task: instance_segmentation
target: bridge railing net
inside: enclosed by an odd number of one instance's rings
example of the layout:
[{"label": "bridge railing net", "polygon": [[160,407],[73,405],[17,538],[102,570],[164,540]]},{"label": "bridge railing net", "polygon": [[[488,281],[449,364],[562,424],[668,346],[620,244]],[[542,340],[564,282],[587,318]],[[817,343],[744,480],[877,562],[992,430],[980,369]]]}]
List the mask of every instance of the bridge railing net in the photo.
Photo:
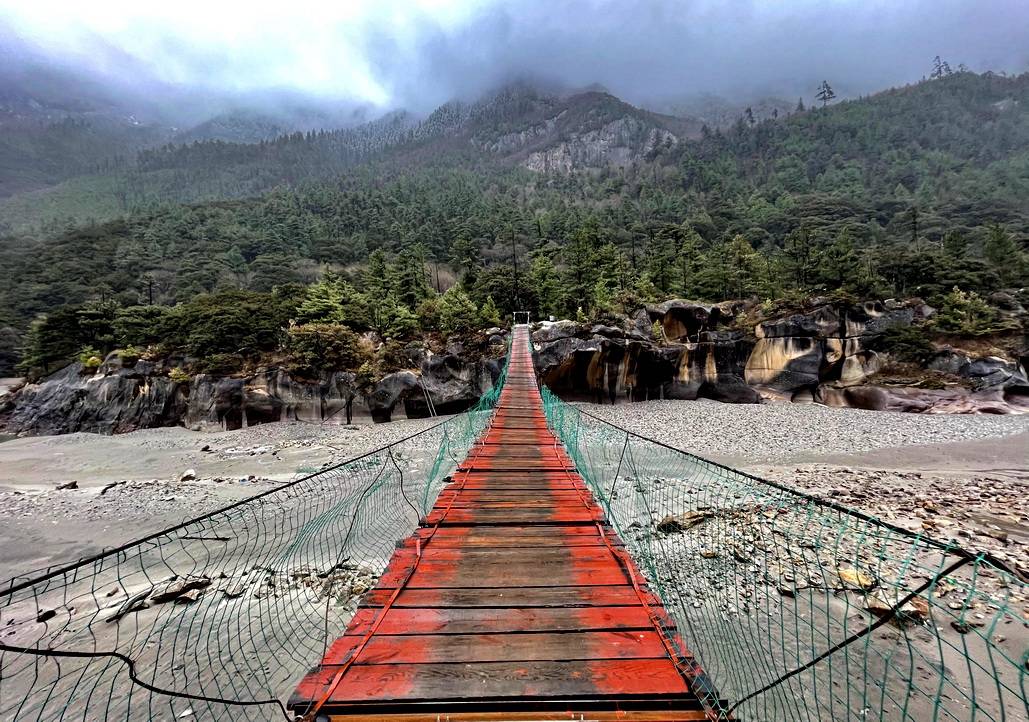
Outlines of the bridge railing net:
[{"label": "bridge railing net", "polygon": [[1026,583],[1000,563],[949,543],[941,543],[862,514],[731,469],[619,429],[560,400],[543,389],[548,420],[675,623],[680,651],[693,657],[704,673],[695,686],[716,717],[743,720],[797,720],[1006,721],[1027,720],[1028,611]]},{"label": "bridge railing net", "polygon": [[405,440],[77,565],[7,581],[0,590],[0,720],[56,719],[281,719],[288,716],[283,703],[298,681],[343,632],[356,607],[358,596],[374,584],[400,541],[411,534],[432,506],[445,481],[489,423],[505,376],[472,409]]}]

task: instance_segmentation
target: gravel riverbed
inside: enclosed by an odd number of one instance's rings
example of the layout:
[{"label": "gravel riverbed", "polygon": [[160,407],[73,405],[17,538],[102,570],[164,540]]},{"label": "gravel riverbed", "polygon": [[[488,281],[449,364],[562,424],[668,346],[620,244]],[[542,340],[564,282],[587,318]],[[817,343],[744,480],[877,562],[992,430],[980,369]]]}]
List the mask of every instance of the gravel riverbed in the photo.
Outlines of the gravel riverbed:
[{"label": "gravel riverbed", "polygon": [[699,400],[695,401],[649,401],[610,406],[580,404],[581,408],[627,430],[703,457],[725,462],[747,464],[793,460],[812,460],[832,454],[852,454],[907,446],[976,441],[1029,433],[1029,416],[959,415],[927,415],[825,407],[818,405],[781,404],[737,405]]}]

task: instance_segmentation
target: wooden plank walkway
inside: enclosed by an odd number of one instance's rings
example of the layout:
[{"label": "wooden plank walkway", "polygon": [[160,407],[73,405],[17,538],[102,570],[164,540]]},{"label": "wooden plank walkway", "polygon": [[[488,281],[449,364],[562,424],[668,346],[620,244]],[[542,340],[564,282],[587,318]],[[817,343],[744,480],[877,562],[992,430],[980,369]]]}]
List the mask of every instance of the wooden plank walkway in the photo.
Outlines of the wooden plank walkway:
[{"label": "wooden plank walkway", "polygon": [[690,683],[696,668],[690,659],[676,659],[671,641],[675,633],[657,598],[650,592],[562,447],[547,427],[532,364],[527,326],[516,326],[506,382],[490,428],[462,464],[417,532],[399,547],[376,587],[366,595],[355,617],[318,666],[299,684],[288,705],[295,713],[354,722],[378,720],[586,720],[667,721],[707,719]]}]

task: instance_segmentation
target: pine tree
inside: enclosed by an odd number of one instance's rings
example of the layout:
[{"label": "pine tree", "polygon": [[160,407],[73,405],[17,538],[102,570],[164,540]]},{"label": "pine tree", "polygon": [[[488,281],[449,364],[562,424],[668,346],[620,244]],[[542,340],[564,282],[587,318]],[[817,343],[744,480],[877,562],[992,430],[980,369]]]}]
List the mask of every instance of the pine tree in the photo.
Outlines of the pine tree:
[{"label": "pine tree", "polygon": [[836,94],[826,79],[822,83],[819,87],[816,97],[821,102],[823,107],[827,106],[836,96]]},{"label": "pine tree", "polygon": [[396,257],[389,270],[390,278],[390,288],[395,291],[399,300],[410,309],[417,308],[420,303],[432,293],[428,280],[426,269],[424,246],[415,243],[415,246],[403,249]]},{"label": "pine tree", "polygon": [[474,303],[459,285],[454,285],[440,297],[440,321],[441,331],[445,334],[450,334],[471,331],[479,323],[480,315]]},{"label": "pine tree", "polygon": [[944,251],[953,258],[958,259],[963,259],[967,252],[967,241],[964,235],[958,230],[951,230],[946,233],[943,238],[943,243]]},{"label": "pine tree", "polygon": [[499,311],[494,301],[492,296],[487,296],[486,300],[480,310],[480,325],[485,328],[499,326],[501,322]]},{"label": "pine tree", "polygon": [[993,223],[988,229],[987,236],[983,244],[983,254],[985,258],[996,271],[1003,284],[1008,285],[1015,284],[1024,279],[1026,260],[1013,236],[1004,227]]},{"label": "pine tree", "polygon": [[347,318],[343,305],[343,300],[339,283],[330,277],[327,277],[308,287],[303,300],[297,309],[295,320],[298,324],[315,323],[343,323]]},{"label": "pine tree", "polygon": [[929,78],[937,80],[952,74],[951,68],[948,62],[944,60],[938,55],[933,59],[933,69]]},{"label": "pine tree", "polygon": [[530,282],[536,290],[538,301],[538,309],[541,317],[558,316],[562,314],[561,297],[562,291],[559,274],[550,257],[544,253],[538,253],[533,260],[530,272]]}]

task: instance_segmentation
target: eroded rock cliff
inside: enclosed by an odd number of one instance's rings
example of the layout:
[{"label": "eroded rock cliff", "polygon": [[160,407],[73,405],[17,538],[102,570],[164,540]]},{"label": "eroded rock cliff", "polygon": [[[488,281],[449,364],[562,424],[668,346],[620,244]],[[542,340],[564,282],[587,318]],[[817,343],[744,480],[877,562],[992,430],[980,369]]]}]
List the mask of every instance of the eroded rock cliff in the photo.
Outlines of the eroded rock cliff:
[{"label": "eroded rock cliff", "polygon": [[705,398],[734,403],[756,403],[766,400],[935,413],[1020,413],[1029,411],[1029,384],[1022,361],[995,357],[975,357],[949,349],[941,349],[924,365],[927,371],[941,371],[937,389],[881,378],[881,373],[893,360],[882,345],[886,330],[921,323],[934,312],[920,302],[869,302],[853,305],[816,303],[807,311],[747,325],[745,304],[734,302],[712,305],[677,300],[647,307],[618,328],[604,325],[581,325],[568,321],[544,325],[533,334],[538,366],[545,384],[566,397],[601,401]]},{"label": "eroded rock cliff", "polygon": [[377,422],[389,422],[400,404],[408,417],[455,413],[470,407],[493,383],[501,371],[502,358],[470,360],[449,354],[436,355],[429,353],[412,369],[390,373],[373,383],[360,385],[354,372],[324,372],[319,379],[298,379],[279,367],[263,368],[243,377],[220,377],[203,374],[179,381],[168,364],[140,360],[126,367],[113,354],[95,372],[75,363],[37,383],[24,385],[7,403],[6,431],[13,433],[61,434],[75,432],[120,433],[142,428],[182,425],[197,430],[228,430],[270,422],[295,420],[312,423],[347,424],[355,417],[370,417]]},{"label": "eroded rock cliff", "polygon": [[[852,305],[815,301],[799,312],[755,320],[754,305],[736,301],[712,305],[678,300],[641,308],[626,317],[612,317],[602,324],[582,324],[567,320],[534,325],[534,356],[542,381],[565,399],[613,403],[651,399],[710,399],[733,403],[788,402],[927,413],[1029,413],[1029,387],[1025,352],[1007,358],[941,346],[912,374],[900,378],[887,373],[897,365],[885,340],[888,330],[922,324],[934,311],[920,302],[869,302]],[[361,415],[379,422],[390,421],[399,410],[409,418],[459,412],[471,406],[496,381],[503,364],[505,332],[491,328],[474,340],[452,339],[436,353],[419,341],[405,348],[397,370],[369,380],[347,371],[327,371],[315,379],[297,377],[272,364],[236,378],[175,373],[181,359],[124,363],[114,353],[95,371],[76,364],[5,397],[7,431],[15,433],[119,432],[179,424],[196,429],[230,429],[277,421],[344,424]]]}]

